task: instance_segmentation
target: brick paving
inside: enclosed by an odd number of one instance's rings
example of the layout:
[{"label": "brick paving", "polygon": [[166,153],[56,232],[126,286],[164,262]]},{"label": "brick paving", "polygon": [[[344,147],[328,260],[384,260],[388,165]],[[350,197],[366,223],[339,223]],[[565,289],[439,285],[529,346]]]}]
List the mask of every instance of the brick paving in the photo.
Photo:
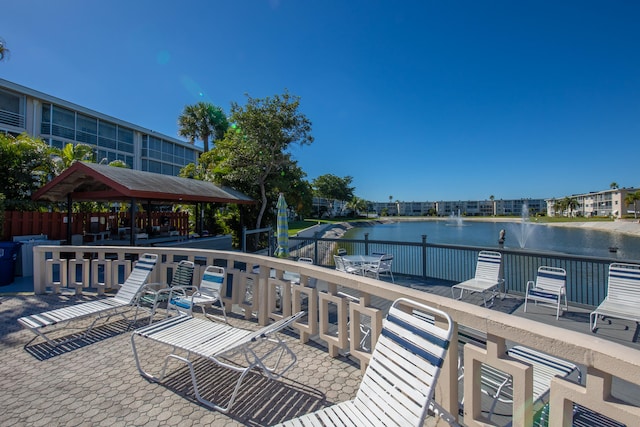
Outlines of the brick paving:
[{"label": "brick paving", "polygon": [[[285,335],[286,341],[296,354],[299,361],[285,375],[283,379],[272,381],[257,372],[246,376],[235,404],[227,416],[196,401],[187,366],[172,361],[167,372],[172,372],[161,385],[147,380],[137,372],[131,348],[128,323],[115,317],[105,324],[98,326],[85,338],[54,348],[39,339],[29,342],[35,335],[19,326],[15,320],[21,316],[93,299],[87,296],[81,297],[58,295],[35,296],[20,295],[1,298],[0,305],[0,399],[2,407],[1,426],[157,426],[176,425],[255,426],[270,425],[328,405],[353,398],[361,381],[361,373],[358,365],[343,357],[335,359],[328,357],[324,349],[313,345],[302,345],[296,337]],[[208,361],[200,360],[195,364],[204,397],[222,401],[228,397],[238,377]],[[160,373],[162,352],[158,352],[157,343],[144,340],[138,347],[144,367]],[[60,330],[60,336],[81,332],[87,322],[74,322],[71,329]],[[254,329],[258,328],[257,323],[240,320],[232,316],[229,322],[237,326]]]}]

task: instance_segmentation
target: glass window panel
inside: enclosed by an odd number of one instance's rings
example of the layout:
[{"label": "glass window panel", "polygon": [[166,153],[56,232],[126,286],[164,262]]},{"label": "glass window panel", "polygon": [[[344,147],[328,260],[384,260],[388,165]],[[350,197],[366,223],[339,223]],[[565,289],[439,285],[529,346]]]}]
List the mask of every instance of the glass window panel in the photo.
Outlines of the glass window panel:
[{"label": "glass window panel", "polygon": [[118,144],[118,150],[130,153],[133,153],[133,144],[129,143],[124,143],[126,142],[119,141]]},{"label": "glass window panel", "polygon": [[153,150],[160,151],[161,149],[161,141],[158,139],[154,137],[149,137],[149,148]]},{"label": "glass window panel", "polygon": [[58,106],[54,106],[52,112],[52,122],[57,125],[72,129],[75,129],[75,113],[72,111]]},{"label": "glass window panel", "polygon": [[77,121],[76,130],[92,134],[97,134],[97,119],[92,117],[91,117],[78,113],[77,117]]},{"label": "glass window panel", "polygon": [[173,175],[173,165],[164,163],[162,165],[162,174],[169,175]]},{"label": "glass window panel", "polygon": [[18,95],[4,91],[0,91],[0,110],[10,112],[16,114],[22,114],[21,108],[21,104],[22,97]]},{"label": "glass window panel", "polygon": [[160,173],[161,173],[161,165],[159,162],[155,161],[149,161],[149,172]]},{"label": "glass window panel", "polygon": [[116,148],[116,144],[115,140],[101,137],[98,140],[98,145],[102,147],[113,149],[115,150]]},{"label": "glass window panel", "polygon": [[116,126],[113,124],[104,121],[100,121],[99,124],[99,136],[107,138],[114,139],[115,141],[116,135]]},{"label": "glass window panel", "polygon": [[133,160],[134,160],[132,156],[125,156],[125,161],[129,167],[129,168],[133,169]]},{"label": "glass window panel", "polygon": [[167,141],[163,141],[162,148],[163,153],[168,153],[173,154],[173,152],[174,144],[171,143]]},{"label": "glass window panel", "polygon": [[75,133],[73,128],[64,127],[57,124],[53,124],[52,127],[51,134],[57,136],[70,139],[75,139]]},{"label": "glass window panel", "polygon": [[52,140],[51,145],[53,147],[61,149],[66,145],[63,141],[57,140]]},{"label": "glass window panel", "polygon": [[133,131],[127,128],[125,128],[118,126],[118,140],[126,143],[133,144]]},{"label": "glass window panel", "polygon": [[94,145],[98,144],[97,143],[97,137],[95,134],[91,134],[83,132],[77,132],[76,137],[76,141]]},{"label": "glass window panel", "polygon": [[50,123],[51,119],[51,105],[49,104],[43,104],[42,107],[42,122]]}]

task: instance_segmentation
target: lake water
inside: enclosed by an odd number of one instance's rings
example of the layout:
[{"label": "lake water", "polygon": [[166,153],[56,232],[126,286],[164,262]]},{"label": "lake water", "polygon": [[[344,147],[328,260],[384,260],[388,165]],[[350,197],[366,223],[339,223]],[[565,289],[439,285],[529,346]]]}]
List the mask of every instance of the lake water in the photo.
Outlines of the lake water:
[{"label": "lake water", "polygon": [[[627,260],[640,260],[640,237],[625,235],[618,233],[568,227],[558,227],[541,224],[514,222],[462,221],[460,226],[453,220],[438,220],[436,221],[409,221],[354,228],[345,233],[344,238],[364,239],[364,234],[368,232],[370,240],[421,242],[421,235],[427,235],[427,242],[432,243],[466,245],[497,248],[500,230],[504,229],[506,233],[504,248],[524,248],[573,254],[615,258]],[[618,247],[617,253],[610,253],[609,247]],[[520,245],[523,240],[524,246]]]}]

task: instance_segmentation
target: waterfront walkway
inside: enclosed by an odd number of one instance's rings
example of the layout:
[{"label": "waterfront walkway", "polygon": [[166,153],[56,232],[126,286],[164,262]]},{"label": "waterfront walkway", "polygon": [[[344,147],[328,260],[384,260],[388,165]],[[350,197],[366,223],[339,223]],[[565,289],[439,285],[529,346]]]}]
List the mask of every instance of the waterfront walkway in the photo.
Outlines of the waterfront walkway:
[{"label": "waterfront walkway", "polygon": [[[335,403],[353,398],[361,379],[360,366],[347,357],[330,358],[320,344],[301,345],[296,335],[287,336],[286,340],[297,355],[299,361],[280,381],[269,381],[255,372],[246,378],[235,406],[227,416],[210,409],[196,402],[187,367],[171,362],[170,367],[174,373],[161,385],[149,382],[139,375],[133,359],[127,325],[121,320],[98,327],[86,338],[55,349],[38,341],[28,344],[34,335],[20,327],[16,320],[21,316],[96,298],[88,295],[78,297],[69,294],[34,296],[28,279],[20,278],[14,284],[0,288],[0,397],[3,407],[2,426],[101,425],[181,425],[251,426],[268,425]],[[590,334],[594,340],[594,345],[606,345],[607,339],[640,349],[637,324],[616,319],[610,324],[604,322],[596,335],[589,332],[588,310],[573,307],[556,322],[554,309],[532,306],[529,313],[522,313],[522,298],[508,295],[504,300],[497,299],[493,309]],[[203,379],[202,387],[210,397],[223,399],[236,378],[213,364],[196,362],[196,369]],[[450,296],[450,283],[428,284],[399,277],[397,283],[427,292]],[[622,384],[615,388],[620,398],[639,405],[640,392]],[[144,342],[141,359],[159,368],[159,360],[154,360],[154,346]],[[236,326],[257,329],[257,324],[232,315],[229,321]],[[65,330],[69,333],[81,331],[84,324],[76,323],[77,330]],[[480,306],[482,300],[471,297],[469,302]]]}]

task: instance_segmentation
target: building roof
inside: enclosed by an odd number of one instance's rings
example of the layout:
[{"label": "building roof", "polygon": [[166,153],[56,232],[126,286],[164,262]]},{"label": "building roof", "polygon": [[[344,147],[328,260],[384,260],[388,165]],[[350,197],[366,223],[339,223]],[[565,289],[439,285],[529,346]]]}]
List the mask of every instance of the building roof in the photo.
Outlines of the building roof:
[{"label": "building roof", "polygon": [[62,173],[37,191],[32,197],[35,200],[44,200],[53,202],[66,201],[69,194],[73,201],[128,201],[133,198],[147,202],[195,203],[199,202],[216,203],[252,204],[256,202],[245,194],[228,187],[221,187],[209,182],[192,179],[171,176],[93,163],[78,162],[73,164]]}]

